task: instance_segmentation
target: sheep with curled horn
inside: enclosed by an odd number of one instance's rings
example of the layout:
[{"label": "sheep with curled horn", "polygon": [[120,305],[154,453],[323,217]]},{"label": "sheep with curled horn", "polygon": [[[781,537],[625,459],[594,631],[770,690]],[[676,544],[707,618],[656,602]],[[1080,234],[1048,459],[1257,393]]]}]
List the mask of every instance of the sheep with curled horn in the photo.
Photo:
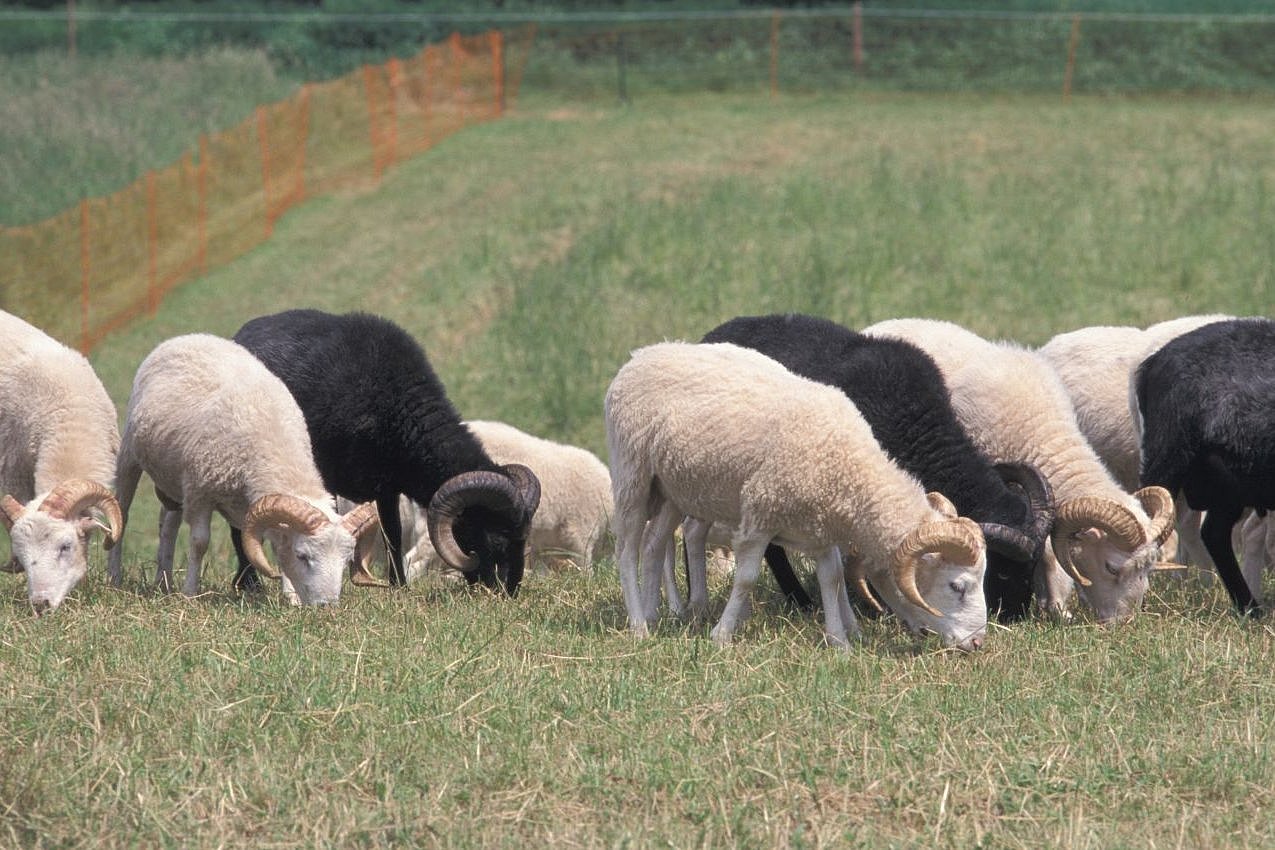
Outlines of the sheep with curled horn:
[{"label": "sheep with curled horn", "polygon": [[[973,442],[957,419],[942,374],[929,356],[907,341],[867,336],[823,318],[795,314],[735,317],[704,335],[702,342],[729,342],[767,354],[797,375],[841,389],[863,416],[883,450],[903,469],[917,478],[928,491],[938,491],[951,500],[960,514],[978,522],[988,545],[988,565],[983,585],[989,612],[1008,622],[1022,618],[1030,609],[1033,568],[1043,549],[1053,522],[1053,498],[1048,484],[1037,468],[1025,463],[993,464]],[[805,608],[809,603],[781,547],[770,546],[765,555],[781,587],[793,601]],[[691,609],[698,607],[693,588]]]},{"label": "sheep with curled horn", "polygon": [[815,556],[828,644],[844,648],[860,631],[849,604],[839,546],[853,546],[880,595],[911,629],[938,634],[943,644],[969,651],[982,646],[988,617],[983,595],[984,541],[977,524],[959,516],[942,495],[930,493],[886,456],[850,400],[838,389],[796,376],[775,361],[755,351],[728,344],[662,343],[639,349],[617,373],[607,392],[604,406],[615,503],[613,523],[623,596],[632,632],[643,637],[657,617],[665,555],[672,532],[687,517],[731,528],[736,564],[731,596],[712,634],[715,641],[728,643],[745,614],[766,545],[772,542]]},{"label": "sheep with curled horn", "polygon": [[1056,507],[1054,527],[1036,578],[1037,604],[1050,613],[1064,613],[1074,586],[1102,623],[1132,617],[1148,590],[1150,572],[1160,561],[1160,548],[1173,531],[1174,509],[1170,495],[1163,487],[1145,487],[1132,494],[1125,491],[1106,468],[1080,430],[1068,394],[1052,368],[1037,353],[1013,344],[989,341],[951,322],[925,319],[897,319],[866,327],[865,334],[903,339],[917,345],[935,360],[951,393],[953,408],[970,437],[995,462],[1029,462],[1040,470],[1053,489]]},{"label": "sheep with curled horn", "polygon": [[[250,320],[235,334],[235,340],[251,352],[288,387],[306,420],[316,464],[328,489],[347,500],[375,501],[389,548],[391,583],[406,583],[398,502],[401,493],[426,510],[432,546],[449,565],[465,574],[466,579],[515,594],[525,571],[525,542],[541,496],[538,478],[525,465],[494,463],[462,421],[420,346],[407,332],[388,320],[363,313],[334,315],[315,310],[291,310]],[[236,583],[251,584],[255,579],[238,539],[232,535],[241,558]]]},{"label": "sheep with curled horn", "polygon": [[[1142,432],[1141,479],[1146,484],[1164,487],[1205,516],[1199,534],[1236,608],[1243,613],[1260,614],[1260,580],[1246,580],[1235,557],[1233,536],[1247,508],[1264,521],[1275,506],[1275,381],[1272,377],[1272,364],[1275,360],[1275,321],[1261,317],[1214,322],[1174,338],[1144,360],[1135,370],[1134,385]],[[1258,563],[1265,562],[1265,547],[1257,520],[1242,530],[1245,548]]]},{"label": "sheep with curled horn", "polygon": [[[209,544],[212,513],[219,513],[241,534],[249,561],[266,576],[282,579],[285,597],[305,605],[323,605],[338,602],[347,568],[355,584],[377,584],[358,557],[360,540],[376,533],[378,526],[374,504],[361,504],[342,517],[335,509],[335,497],[326,491],[312,457],[304,419],[285,386],[252,355],[236,343],[203,333],[175,337],[158,345],[142,362],[134,379],[116,471],[121,509],[126,518],[143,471],[151,478],[161,505],[156,584],[170,590],[176,539],[183,516],[189,528],[189,554],[183,592],[191,597],[199,592],[201,567]],[[122,580],[122,546],[111,551],[109,569],[113,584]],[[277,569],[267,557],[263,543],[270,539],[280,563]]]},{"label": "sheep with curled horn", "polygon": [[119,437],[115,407],[87,359],[15,315],[0,311],[0,339],[4,343],[5,357],[0,360],[0,521],[9,532],[13,558],[0,561],[0,569],[26,575],[29,602],[37,615],[56,609],[88,571],[88,536],[97,529],[105,529],[104,546],[111,547],[123,532],[121,511],[112,491]]}]

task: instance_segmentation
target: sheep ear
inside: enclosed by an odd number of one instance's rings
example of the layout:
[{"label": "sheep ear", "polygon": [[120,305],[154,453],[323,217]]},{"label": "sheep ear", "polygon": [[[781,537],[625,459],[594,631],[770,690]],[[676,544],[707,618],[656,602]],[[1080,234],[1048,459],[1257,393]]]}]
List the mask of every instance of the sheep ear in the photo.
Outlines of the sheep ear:
[{"label": "sheep ear", "polygon": [[12,495],[6,494],[0,500],[0,521],[2,521],[7,529],[11,529],[13,525],[25,514],[25,507],[15,499]]}]

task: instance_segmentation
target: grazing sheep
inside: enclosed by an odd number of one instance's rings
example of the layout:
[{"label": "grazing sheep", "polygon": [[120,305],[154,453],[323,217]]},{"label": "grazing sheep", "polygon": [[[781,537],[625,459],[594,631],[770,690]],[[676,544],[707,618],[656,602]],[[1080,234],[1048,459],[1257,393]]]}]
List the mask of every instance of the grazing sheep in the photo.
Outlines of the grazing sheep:
[{"label": "grazing sheep", "polygon": [[1253,318],[1214,322],[1174,338],[1142,362],[1135,374],[1135,394],[1142,425],[1142,481],[1181,495],[1191,509],[1206,512],[1199,533],[1233,602],[1241,612],[1260,614],[1260,604],[1238,567],[1231,533],[1248,507],[1263,515],[1275,506],[1275,355],[1275,321]]},{"label": "grazing sheep", "polygon": [[[524,571],[524,546],[539,499],[539,483],[532,471],[519,464],[496,465],[463,423],[419,345],[403,330],[386,319],[362,313],[334,315],[314,310],[291,310],[250,320],[235,334],[235,340],[254,354],[287,385],[305,417],[317,466],[329,491],[354,501],[376,501],[390,552],[392,583],[405,584],[398,499],[403,494],[427,511],[429,536],[436,551],[452,567],[492,587],[500,580],[510,595],[516,593]],[[238,582],[250,582],[248,565],[241,555]]]},{"label": "grazing sheep", "polygon": [[[800,376],[841,389],[867,421],[882,449],[904,470],[917,478],[927,491],[938,491],[951,500],[960,514],[980,523],[987,545],[989,559],[983,587],[989,610],[1007,620],[1021,619],[1030,607],[1033,563],[1043,548],[1053,521],[1052,496],[1040,473],[1028,465],[993,465],[973,443],[954,414],[942,375],[930,357],[907,341],[866,336],[823,318],[789,314],[734,318],[706,334],[702,342],[727,342],[760,351]],[[771,546],[765,554],[780,585],[798,605],[809,604],[781,547]]]},{"label": "grazing sheep", "polygon": [[[588,450],[533,436],[505,423],[479,420],[464,423],[496,464],[520,463],[533,471],[541,485],[540,503],[532,519],[526,544],[525,561],[530,564],[549,561],[570,563],[582,569],[590,569],[608,532],[612,511],[611,481],[607,466]],[[409,582],[423,571],[444,568],[445,563],[428,543],[426,514],[407,499],[400,499],[405,571]]]},{"label": "grazing sheep", "polygon": [[[126,518],[142,472],[149,474],[161,504],[157,581],[165,590],[172,587],[172,565],[178,528],[184,516],[189,527],[190,551],[183,593],[198,594],[200,570],[209,543],[212,512],[220,512],[234,529],[241,529],[247,557],[257,569],[272,577],[280,577],[265,555],[261,540],[270,538],[280,559],[285,593],[305,604],[326,604],[338,601],[346,565],[355,566],[355,583],[376,583],[355,558],[358,540],[377,531],[375,505],[363,504],[342,518],[334,509],[334,497],[326,491],[312,458],[303,416],[282,382],[240,345],[208,334],[190,334],[162,342],[144,359],[134,379],[116,473],[122,512]],[[119,585],[122,575],[121,546],[111,552],[109,566],[112,583]]]},{"label": "grazing sheep", "polygon": [[[1233,317],[1214,314],[1181,317],[1152,325],[1144,330],[1128,326],[1099,326],[1083,328],[1054,336],[1039,351],[1060,378],[1072,402],[1078,425],[1098,455],[1124,489],[1131,493],[1139,489],[1140,427],[1132,383],[1135,369],[1147,357],[1173,338],[1207,324]],[[1204,569],[1212,569],[1212,564],[1199,537],[1200,516],[1181,502],[1176,505],[1178,541],[1189,562]],[[1165,546],[1166,554],[1179,548],[1168,541]]]},{"label": "grazing sheep", "polygon": [[[56,609],[88,570],[88,536],[95,528],[106,528],[105,546],[110,549],[122,532],[123,522],[117,501],[112,494],[116,453],[119,443],[116,409],[86,358],[16,316],[0,311],[0,338],[5,342],[5,357],[0,365],[0,512],[0,518],[10,535],[13,559],[4,566],[5,571],[26,573],[29,601],[37,615]],[[94,511],[105,517],[106,525],[94,518]]]},{"label": "grazing sheep", "polygon": [[1056,503],[1056,519],[1037,584],[1038,603],[1052,611],[1063,611],[1073,578],[1100,623],[1132,617],[1148,589],[1148,575],[1158,560],[1160,547],[1173,529],[1173,503],[1164,488],[1146,487],[1131,495],[1119,486],[1080,431],[1067,392],[1050,366],[1036,353],[1008,343],[992,343],[953,323],[920,318],[883,321],[864,330],[867,334],[905,339],[925,350],[938,365],[949,388],[954,410],[972,439],[995,462],[1028,462],[1040,469],[1052,487]]},{"label": "grazing sheep", "polygon": [[881,595],[911,628],[937,632],[944,644],[970,650],[981,646],[987,625],[982,580],[986,563],[983,537],[974,522],[958,517],[941,495],[929,494],[885,455],[851,402],[837,389],[799,377],[758,352],[728,344],[661,343],[637,350],[615,376],[605,396],[605,414],[615,502],[614,529],[624,599],[632,632],[644,636],[657,615],[666,543],[685,516],[732,528],[736,568],[731,596],[712,634],[717,642],[728,642],[747,605],[765,547],[772,542],[815,556],[825,619],[825,637],[832,645],[843,646],[859,629],[848,602],[839,545],[852,546]]}]

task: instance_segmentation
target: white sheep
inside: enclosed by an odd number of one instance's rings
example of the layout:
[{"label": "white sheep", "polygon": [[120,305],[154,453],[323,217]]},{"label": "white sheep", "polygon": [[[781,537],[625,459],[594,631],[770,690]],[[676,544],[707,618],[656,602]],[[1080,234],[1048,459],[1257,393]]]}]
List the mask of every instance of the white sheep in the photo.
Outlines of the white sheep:
[{"label": "white sheep", "polygon": [[1052,487],[1057,506],[1056,519],[1037,584],[1038,604],[1052,612],[1063,612],[1074,580],[1100,623],[1132,617],[1147,591],[1149,573],[1159,559],[1161,545],[1173,530],[1173,500],[1162,487],[1146,488],[1129,495],[1114,479],[1079,428],[1068,393],[1052,368],[1035,352],[1011,343],[989,341],[951,322],[923,319],[901,319],[882,322],[865,329],[863,333],[904,339],[921,347],[936,361],[949,388],[954,410],[974,441],[996,462],[1026,461],[1038,467]]},{"label": "white sheep", "polygon": [[656,618],[667,541],[685,516],[734,528],[735,579],[728,603],[711,636],[727,643],[744,614],[767,544],[773,542],[815,556],[829,644],[844,647],[859,629],[847,597],[839,545],[853,545],[882,596],[911,628],[938,632],[944,644],[968,650],[981,646],[987,625],[982,583],[987,558],[981,533],[973,522],[958,517],[942,497],[927,493],[883,453],[857,409],[839,389],[800,378],[758,352],[728,344],[670,343],[639,348],[618,372],[606,393],[605,412],[615,505],[613,524],[623,594],[632,632],[643,637]]},{"label": "white sheep", "polygon": [[[0,364],[0,506],[0,519],[8,530],[12,546],[13,561],[0,562],[8,572],[26,572],[30,604],[39,615],[56,608],[87,572],[89,534],[94,528],[106,528],[105,546],[111,547],[122,532],[123,522],[118,504],[112,492],[119,439],[116,409],[86,358],[16,316],[0,311],[0,337],[5,343],[5,356]],[[103,514],[107,525],[94,518],[94,511]]]},{"label": "white sheep", "polygon": [[[172,587],[172,567],[177,534],[183,515],[189,527],[190,549],[183,592],[190,597],[198,593],[200,569],[209,543],[212,512],[217,511],[234,527],[242,530],[245,549],[253,565],[267,576],[281,578],[266,556],[262,541],[269,538],[280,560],[285,595],[307,605],[337,602],[346,566],[354,564],[356,584],[376,583],[355,558],[358,540],[377,531],[375,504],[366,502],[343,517],[334,510],[334,497],[326,491],[313,460],[310,441],[302,413],[283,383],[248,351],[232,341],[205,334],[189,334],[162,342],[143,360],[134,379],[116,471],[120,505],[126,518],[143,471],[152,479],[161,504],[157,583],[166,590]],[[121,546],[112,550],[108,568],[113,584],[120,584],[122,568]]]},{"label": "white sheep", "polygon": [[[561,565],[572,564],[581,569],[589,569],[606,544],[612,510],[611,482],[608,467],[586,449],[533,436],[501,421],[472,420],[464,423],[497,465],[516,463],[529,467],[540,481],[541,492],[539,505],[531,521],[526,546],[526,561]],[[427,571],[441,571],[449,569],[430,543],[425,511],[402,497],[399,504],[403,535],[404,567],[408,582],[414,581]]]},{"label": "white sheep", "polygon": [[1222,315],[1184,317],[1156,324],[1145,329],[1129,326],[1091,326],[1056,335],[1039,349],[1039,353],[1058,375],[1072,402],[1078,426],[1118,482],[1129,492],[1137,491],[1139,482],[1139,440],[1136,403],[1131,405],[1130,384],[1135,368],[1148,356],[1171,339],[1194,328],[1230,317]]},{"label": "white sheep", "polygon": [[[1079,428],[1126,492],[1135,492],[1139,486],[1141,423],[1132,387],[1136,366],[1173,338],[1202,326],[1231,318],[1223,313],[1182,317],[1154,324],[1145,329],[1129,326],[1093,326],[1056,335],[1038,350],[1060,378],[1072,402]],[[1180,546],[1186,560],[1212,575],[1212,561],[1198,535],[1202,517],[1180,499],[1176,505],[1178,544],[1166,540],[1165,555],[1172,554]],[[1245,567],[1246,578],[1252,568]]]}]

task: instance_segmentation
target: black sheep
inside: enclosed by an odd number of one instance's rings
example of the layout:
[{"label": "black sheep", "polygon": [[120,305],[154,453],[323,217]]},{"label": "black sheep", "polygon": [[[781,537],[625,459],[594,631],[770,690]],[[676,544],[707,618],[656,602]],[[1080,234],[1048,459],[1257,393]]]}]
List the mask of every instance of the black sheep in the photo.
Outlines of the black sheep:
[{"label": "black sheep", "polygon": [[[706,334],[703,343],[727,342],[753,349],[776,360],[797,375],[840,388],[860,410],[884,451],[928,490],[941,492],[951,500],[960,514],[980,523],[986,539],[989,559],[984,584],[988,608],[1005,621],[1024,617],[1030,604],[1032,570],[1051,528],[1053,503],[1048,484],[1035,468],[1024,464],[992,464],[974,445],[953,412],[943,378],[933,360],[916,346],[900,340],[869,337],[825,319],[795,314],[734,318]],[[807,608],[810,603],[781,547],[771,545],[765,555],[783,592],[794,602]]]},{"label": "black sheep", "polygon": [[[510,595],[516,592],[524,571],[524,545],[531,519],[539,500],[539,482],[530,470],[520,465],[497,466],[462,422],[420,346],[408,333],[386,319],[362,313],[334,315],[314,310],[291,310],[250,320],[236,334],[234,339],[258,357],[290,390],[306,420],[316,464],[329,491],[356,502],[375,501],[390,550],[391,582],[404,585],[398,500],[401,493],[426,509],[431,542],[442,557],[470,579],[494,587],[498,577]],[[251,587],[256,577],[241,555],[236,584]]]},{"label": "black sheep", "polygon": [[1210,324],[1175,338],[1146,359],[1135,373],[1136,398],[1142,422],[1142,453],[1140,473],[1142,484],[1163,486],[1177,497],[1184,497],[1192,509],[1206,512],[1200,535],[1231,598],[1241,612],[1259,615],[1260,607],[1243,578],[1232,545],[1232,529],[1247,507],[1263,515],[1275,506],[1275,322],[1267,319],[1236,319]]}]

